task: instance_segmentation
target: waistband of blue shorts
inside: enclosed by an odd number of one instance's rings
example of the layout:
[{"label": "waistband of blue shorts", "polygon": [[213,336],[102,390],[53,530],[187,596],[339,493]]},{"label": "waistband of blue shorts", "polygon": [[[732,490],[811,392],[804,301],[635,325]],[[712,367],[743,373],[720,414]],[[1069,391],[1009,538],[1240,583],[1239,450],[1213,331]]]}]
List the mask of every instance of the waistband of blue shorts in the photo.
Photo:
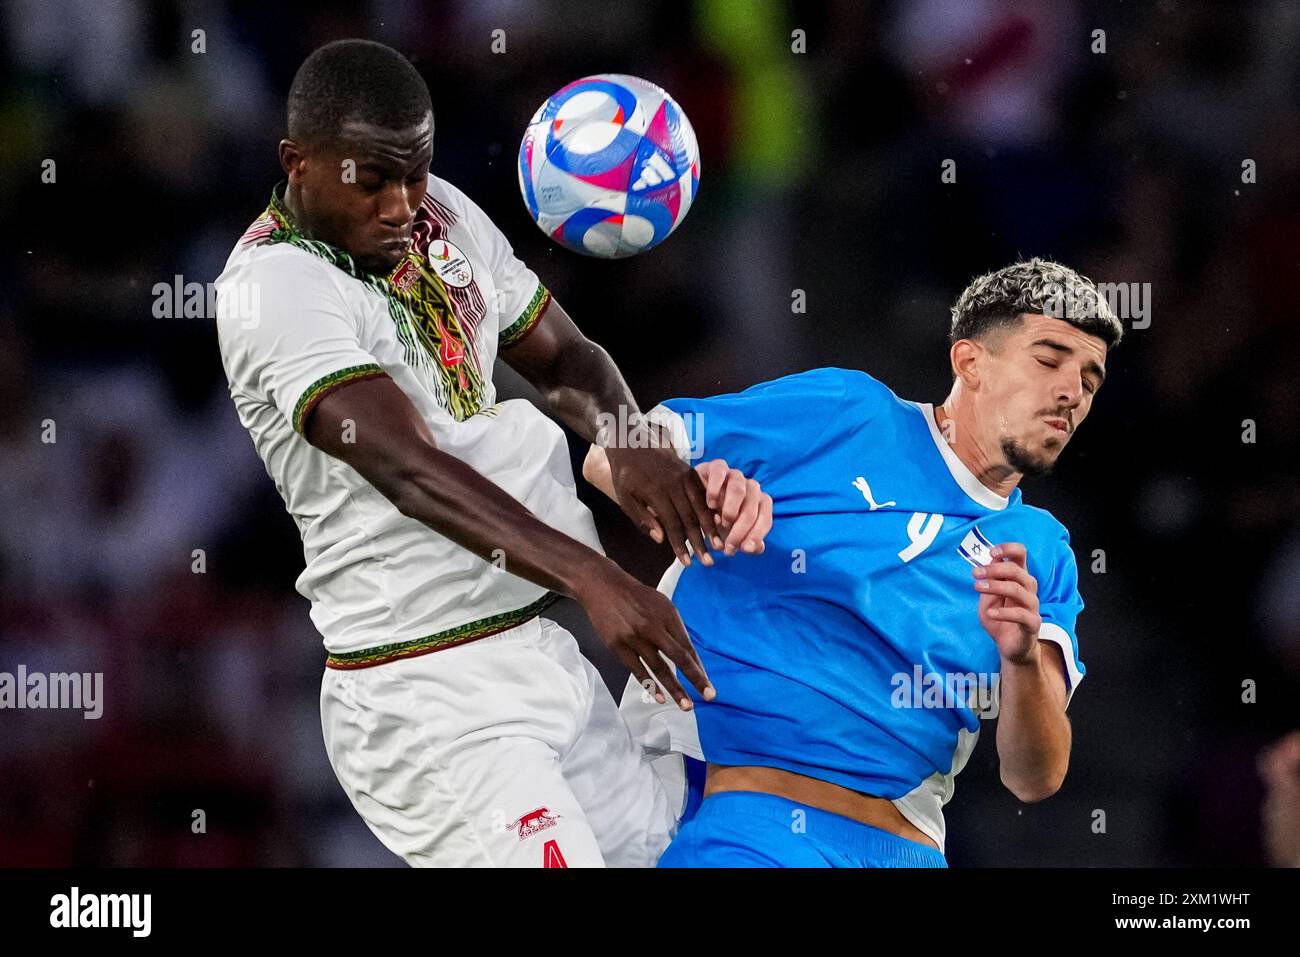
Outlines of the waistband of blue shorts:
[{"label": "waistband of blue shorts", "polygon": [[804,812],[808,831],[823,836],[829,844],[848,849],[863,857],[887,857],[915,867],[946,867],[946,857],[936,849],[842,815],[800,803],[779,795],[749,791],[722,791],[706,797],[695,818],[742,816],[767,818],[789,826],[793,809]]}]

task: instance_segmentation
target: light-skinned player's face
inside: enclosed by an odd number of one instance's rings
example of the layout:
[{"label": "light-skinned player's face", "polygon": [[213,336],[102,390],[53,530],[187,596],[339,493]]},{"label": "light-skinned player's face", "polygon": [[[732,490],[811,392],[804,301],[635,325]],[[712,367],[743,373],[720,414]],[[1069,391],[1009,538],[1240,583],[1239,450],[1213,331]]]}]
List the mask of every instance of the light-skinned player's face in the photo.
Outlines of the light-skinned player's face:
[{"label": "light-skinned player's face", "polygon": [[1020,327],[994,332],[980,357],[979,418],[985,423],[1008,465],[1023,474],[1046,474],[1087,415],[1104,378],[1107,347],[1102,340],[1062,320],[1043,315],[1022,314]]},{"label": "light-skinned player's face", "polygon": [[410,245],[415,216],[425,196],[433,146],[433,121],[430,113],[423,122],[404,129],[392,130],[359,121],[345,121],[337,138],[318,144],[304,145],[285,140],[281,146],[281,161],[297,194],[301,224],[311,238],[321,240],[349,252],[362,268],[373,273],[387,273],[398,263]]}]

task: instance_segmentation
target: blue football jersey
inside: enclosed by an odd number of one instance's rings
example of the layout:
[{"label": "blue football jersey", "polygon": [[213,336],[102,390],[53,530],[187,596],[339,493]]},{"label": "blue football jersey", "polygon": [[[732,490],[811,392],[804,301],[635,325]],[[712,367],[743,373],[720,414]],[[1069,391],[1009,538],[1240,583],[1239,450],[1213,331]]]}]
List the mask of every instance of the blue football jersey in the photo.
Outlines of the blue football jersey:
[{"label": "blue football jersey", "polygon": [[1082,606],[1068,533],[1048,512],[1023,504],[1018,488],[1005,498],[984,487],[942,439],[930,406],[902,400],[867,373],[826,367],[764,383],[737,394],[666,401],[677,442],[689,441],[692,462],[721,458],[759,482],[773,498],[774,523],[761,556],[744,554],[670,571],[664,580],[719,696],[707,703],[690,686],[702,757],[711,763],[778,767],[888,799],[943,846],[942,807],[979,731],[979,716],[995,713],[999,653],[978,619],[972,565],[988,563],[988,548],[1010,540],[1026,544],[1029,571],[1038,581],[1044,638],[1062,647],[1072,693],[1084,674],[1074,631]]}]

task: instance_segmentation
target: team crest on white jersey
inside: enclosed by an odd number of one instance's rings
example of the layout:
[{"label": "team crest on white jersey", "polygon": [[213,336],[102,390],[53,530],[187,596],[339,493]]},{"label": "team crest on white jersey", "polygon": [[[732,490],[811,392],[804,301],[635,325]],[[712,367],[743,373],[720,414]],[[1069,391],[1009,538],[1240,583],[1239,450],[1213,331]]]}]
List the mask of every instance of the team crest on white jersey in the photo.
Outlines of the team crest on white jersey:
[{"label": "team crest on white jersey", "polygon": [[990,564],[992,560],[991,552],[993,545],[975,525],[958,546],[958,551],[964,559],[974,566],[981,566]]},{"label": "team crest on white jersey", "polygon": [[434,239],[429,244],[426,255],[430,264],[444,283],[455,288],[463,288],[469,285],[473,277],[472,268],[469,261],[457,246],[443,239]]}]

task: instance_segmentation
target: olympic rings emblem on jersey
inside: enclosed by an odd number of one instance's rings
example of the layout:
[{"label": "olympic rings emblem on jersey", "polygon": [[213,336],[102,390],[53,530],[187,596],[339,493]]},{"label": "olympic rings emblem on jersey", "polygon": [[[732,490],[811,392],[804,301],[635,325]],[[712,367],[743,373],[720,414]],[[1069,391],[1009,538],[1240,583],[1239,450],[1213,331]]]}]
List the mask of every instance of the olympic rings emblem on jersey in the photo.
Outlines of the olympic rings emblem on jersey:
[{"label": "olympic rings emblem on jersey", "polygon": [[456,288],[463,288],[469,285],[473,278],[472,267],[468,259],[456,245],[443,239],[434,239],[429,244],[426,254],[428,262],[442,281],[449,286]]}]

